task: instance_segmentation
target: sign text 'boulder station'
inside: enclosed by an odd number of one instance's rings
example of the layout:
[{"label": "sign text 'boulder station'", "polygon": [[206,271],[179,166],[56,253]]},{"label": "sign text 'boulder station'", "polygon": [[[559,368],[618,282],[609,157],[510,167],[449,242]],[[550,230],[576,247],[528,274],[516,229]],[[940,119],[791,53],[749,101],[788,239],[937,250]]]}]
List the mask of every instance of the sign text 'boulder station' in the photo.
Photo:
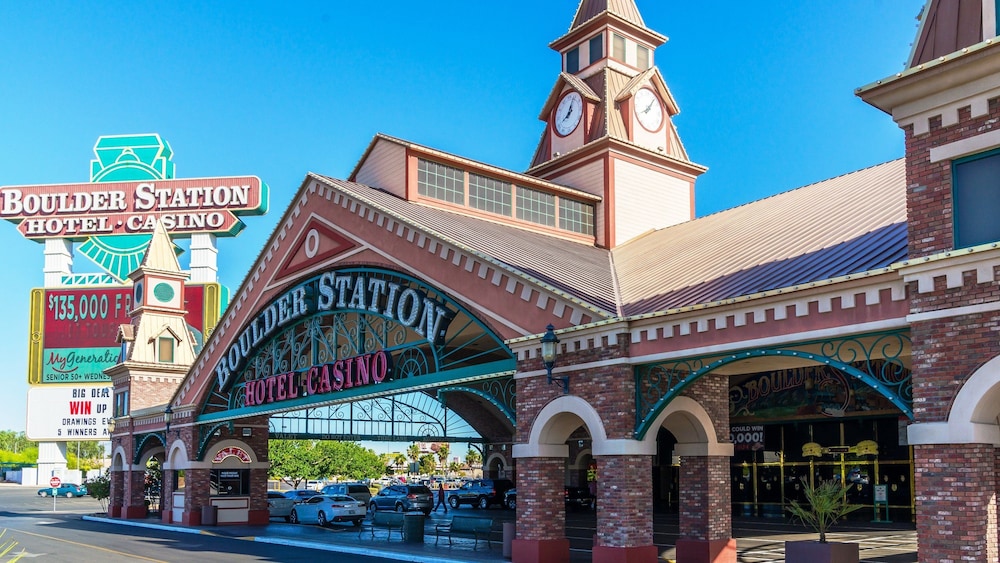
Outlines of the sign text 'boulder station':
[{"label": "sign text 'boulder station'", "polygon": [[242,226],[237,214],[259,214],[265,212],[267,198],[259,178],[252,176],[239,177],[134,181],[124,182],[21,186],[7,186],[0,188],[0,218],[18,223],[18,230],[27,238],[80,238],[96,236],[151,233],[158,220],[172,233],[202,233],[235,234]]}]

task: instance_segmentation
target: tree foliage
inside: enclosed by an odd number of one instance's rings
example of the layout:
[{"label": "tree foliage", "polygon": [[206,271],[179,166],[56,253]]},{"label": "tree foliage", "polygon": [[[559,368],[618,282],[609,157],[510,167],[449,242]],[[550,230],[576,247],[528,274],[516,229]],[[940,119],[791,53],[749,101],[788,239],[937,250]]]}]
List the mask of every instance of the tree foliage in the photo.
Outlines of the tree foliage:
[{"label": "tree foliage", "polygon": [[111,478],[109,469],[97,477],[85,482],[89,495],[98,499],[104,511],[107,512],[107,506],[110,495]]},{"label": "tree foliage", "polygon": [[819,543],[826,543],[826,533],[832,525],[848,514],[861,508],[861,505],[854,505],[849,503],[846,496],[846,488],[841,482],[832,480],[825,480],[814,486],[804,482],[803,491],[808,504],[802,506],[795,500],[786,509],[792,514],[792,518],[819,533]]},{"label": "tree foliage", "polygon": [[482,461],[482,457],[480,453],[474,449],[470,447],[466,455],[465,460],[467,464],[471,467],[475,467],[481,465]]},{"label": "tree foliage", "polygon": [[422,455],[419,459],[419,463],[420,473],[429,475],[435,472],[437,465],[437,460],[435,455],[431,453]]},{"label": "tree foliage", "polygon": [[318,472],[314,462],[314,450],[312,442],[301,440],[269,440],[270,476],[286,483],[295,488],[303,481],[319,477]]},{"label": "tree foliage", "polygon": [[436,455],[441,466],[444,467],[447,461],[448,456],[450,452],[450,446],[446,443],[440,444],[436,452]]},{"label": "tree foliage", "polygon": [[297,440],[269,440],[270,478],[279,479],[296,489],[302,481],[335,477],[352,480],[358,480],[379,477],[385,473],[386,466],[375,452],[354,442],[315,441]]}]

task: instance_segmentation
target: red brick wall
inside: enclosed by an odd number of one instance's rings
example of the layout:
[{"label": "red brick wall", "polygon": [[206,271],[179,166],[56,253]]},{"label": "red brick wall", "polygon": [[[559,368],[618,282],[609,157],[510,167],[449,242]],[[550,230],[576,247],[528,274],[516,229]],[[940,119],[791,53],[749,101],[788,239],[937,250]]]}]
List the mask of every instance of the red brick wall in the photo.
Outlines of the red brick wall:
[{"label": "red brick wall", "polygon": [[523,458],[518,460],[517,469],[518,496],[516,514],[517,527],[516,532],[517,538],[523,540],[536,540],[561,539],[565,537],[565,518],[564,485],[565,460],[561,458]]},{"label": "red brick wall", "polygon": [[683,391],[682,395],[695,400],[704,408],[712,421],[718,442],[729,442],[730,431],[729,418],[729,376],[710,373],[701,377]]},{"label": "red brick wall", "polygon": [[595,538],[595,545],[618,547],[648,546],[653,544],[652,503],[651,486],[652,470],[652,456],[602,456],[596,458],[598,478],[597,491],[597,522]]},{"label": "red brick wall", "polygon": [[909,258],[912,259],[949,250],[954,247],[952,228],[953,208],[951,189],[951,161],[930,162],[930,149],[983,133],[997,126],[992,120],[1000,119],[1000,106],[997,99],[990,100],[988,114],[972,120],[970,108],[964,108],[959,111],[959,123],[942,129],[940,118],[931,119],[929,133],[914,136],[912,126],[905,129],[907,181],[907,205],[909,240]]},{"label": "red brick wall", "polygon": [[681,459],[679,490],[679,534],[681,538],[703,540],[715,540],[732,538],[732,518],[730,474],[730,458],[719,456],[686,456]]},{"label": "red brick wall", "polygon": [[916,501],[917,508],[918,560],[923,562],[956,561],[997,561],[997,523],[995,470],[997,463],[997,453],[993,446],[980,444],[914,446]]}]

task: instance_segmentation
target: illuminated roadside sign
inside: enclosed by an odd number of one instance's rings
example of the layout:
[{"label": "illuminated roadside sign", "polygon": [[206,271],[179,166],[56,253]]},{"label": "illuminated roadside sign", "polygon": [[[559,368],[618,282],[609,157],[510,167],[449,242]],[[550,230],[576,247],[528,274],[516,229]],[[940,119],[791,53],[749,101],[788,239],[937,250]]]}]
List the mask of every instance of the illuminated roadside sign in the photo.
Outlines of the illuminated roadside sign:
[{"label": "illuminated roadside sign", "polygon": [[152,234],[156,221],[161,221],[173,237],[202,233],[229,236],[237,235],[245,226],[236,215],[265,213],[268,201],[267,186],[254,176],[233,177],[192,179],[173,179],[51,185],[11,186],[0,187],[0,218],[16,223],[21,234],[28,239],[62,238],[67,239],[83,239],[93,236]]},{"label": "illuminated roadside sign", "polygon": [[[111,381],[102,371],[119,363],[120,348],[115,339],[120,326],[130,322],[128,313],[132,308],[132,288],[128,286],[110,287],[43,289],[32,289],[30,306],[31,334],[36,336],[29,341],[28,384],[47,384],[92,382],[105,383]],[[184,307],[187,312],[185,320],[195,337],[195,350],[199,350],[205,334],[214,328],[221,313],[221,286],[217,284],[185,285]]]}]

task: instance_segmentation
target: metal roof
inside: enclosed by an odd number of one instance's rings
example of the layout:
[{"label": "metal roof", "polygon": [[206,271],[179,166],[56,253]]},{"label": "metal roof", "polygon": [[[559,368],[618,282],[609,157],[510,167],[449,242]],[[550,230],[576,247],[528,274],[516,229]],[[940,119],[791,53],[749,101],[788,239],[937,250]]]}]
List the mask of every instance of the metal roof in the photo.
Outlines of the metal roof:
[{"label": "metal roof", "polygon": [[314,175],[318,180],[386,212],[443,241],[467,249],[590,304],[607,315],[632,316],[722,300],[884,268],[907,257],[905,170],[902,158],[763,199],[748,204],[642,235],[611,251],[398,198],[386,192],[360,184]]}]

